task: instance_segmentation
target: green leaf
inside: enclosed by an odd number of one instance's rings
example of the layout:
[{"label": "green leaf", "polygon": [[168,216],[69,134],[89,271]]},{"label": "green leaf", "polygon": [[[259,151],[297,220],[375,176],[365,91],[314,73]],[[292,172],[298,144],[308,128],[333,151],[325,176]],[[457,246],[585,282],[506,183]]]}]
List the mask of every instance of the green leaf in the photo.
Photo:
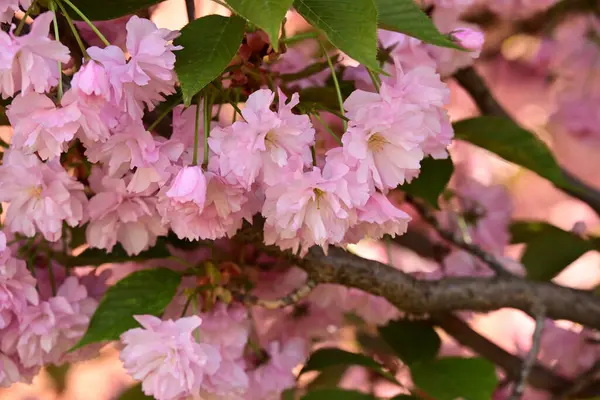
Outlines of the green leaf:
[{"label": "green leaf", "polygon": [[378,11],[379,22],[379,26],[384,29],[400,32],[419,39],[425,42],[433,44],[438,46],[458,49],[462,49],[447,36],[440,33],[429,17],[415,4],[414,0],[374,0]]},{"label": "green leaf", "polygon": [[468,358],[448,357],[415,364],[410,368],[415,385],[436,400],[453,400],[460,398],[467,400],[490,400],[498,382],[493,364],[483,358]]},{"label": "green leaf", "polygon": [[353,365],[359,365],[371,369],[392,382],[396,382],[396,380],[392,374],[382,368],[384,367],[373,359],[365,355],[349,352],[336,348],[323,348],[314,352],[304,366],[299,375],[311,371],[320,371],[335,366],[344,365],[348,366]]},{"label": "green leaf", "polygon": [[[163,0],[104,0],[100,1],[96,0],[71,0],[84,15],[93,21],[97,21],[113,19],[127,15],[161,2]],[[74,19],[81,20],[81,18],[74,12],[69,13]],[[66,3],[65,8],[70,9]]]},{"label": "green leaf", "polygon": [[337,365],[328,367],[321,370],[320,374],[313,380],[310,383],[307,387],[308,390],[315,390],[325,388],[332,388],[337,387],[339,383],[343,377],[349,367],[348,365]]},{"label": "green leaf", "polygon": [[511,244],[527,243],[535,237],[553,232],[559,228],[545,222],[535,221],[513,221],[510,226],[511,240]]},{"label": "green leaf", "polygon": [[562,187],[568,186],[560,168],[548,147],[532,133],[520,127],[513,122],[506,118],[490,116],[484,116],[460,121],[454,124],[455,137],[472,143],[489,151],[507,160],[530,170],[547,179],[557,186]]},{"label": "green leaf", "polygon": [[153,259],[161,259],[170,257],[170,253],[166,245],[166,240],[163,238],[159,238],[153,247],[134,256],[130,256],[120,244],[115,245],[110,253],[103,249],[89,248],[78,256],[68,257],[64,259],[57,258],[65,265],[70,267],[83,266],[97,266],[108,263],[120,263],[132,261],[143,261]]},{"label": "green leaf", "polygon": [[419,176],[410,183],[402,185],[399,188],[409,194],[424,199],[432,206],[439,209],[438,203],[438,199],[445,189],[454,171],[454,166],[451,158],[437,160],[427,156],[421,163],[421,170]]},{"label": "green leaf", "polygon": [[280,27],[286,13],[292,6],[294,0],[228,0],[227,2],[237,13],[262,29],[268,34],[271,43],[276,52],[278,50],[278,39]]},{"label": "green leaf", "polygon": [[310,24],[323,31],[331,43],[357,61],[375,71],[381,71],[376,58],[377,52],[377,10],[372,0],[294,0],[294,7]]},{"label": "green leaf", "polygon": [[45,368],[46,372],[50,375],[55,386],[56,392],[60,394],[64,392],[66,387],[66,377],[70,369],[71,365],[67,363],[60,366],[52,365],[47,365]]},{"label": "green leaf", "polygon": [[437,356],[441,345],[441,341],[432,324],[424,321],[418,321],[399,320],[390,322],[386,325],[378,328],[379,332],[382,337],[405,364],[412,365],[414,362],[432,360]]},{"label": "green leaf", "polygon": [[320,390],[312,391],[303,396],[301,400],[377,400],[377,398],[371,395],[355,391],[339,389],[322,389]]},{"label": "green leaf", "polygon": [[554,229],[534,237],[528,241],[526,249],[521,259],[521,262],[527,271],[527,278],[534,280],[543,281],[552,279],[568,266],[575,261],[585,253],[594,249],[591,243],[571,232],[568,232],[555,227]]},{"label": "green leaf", "polygon": [[415,396],[402,394],[396,396],[389,400],[420,400],[420,398]]},{"label": "green leaf", "polygon": [[175,44],[183,46],[182,50],[178,51],[175,67],[182,89],[184,102],[188,107],[191,103],[192,97],[222,73],[236,54],[242,41],[246,23],[241,17],[225,17],[218,15],[210,15],[195,20],[185,26],[181,31],[181,36],[175,40]]},{"label": "green leaf", "polygon": [[154,398],[155,397],[148,396],[143,393],[141,386],[141,384],[137,384],[126,391],[120,395],[119,400],[153,400]]},{"label": "green leaf", "polygon": [[137,271],[120,280],[113,286],[108,289],[91,319],[88,329],[84,336],[72,350],[76,349],[91,343],[114,340],[118,340],[122,333],[139,325],[132,316],[137,315],[148,314],[157,316],[161,315],[176,293],[181,280],[180,274],[165,268],[156,268],[156,269]]}]

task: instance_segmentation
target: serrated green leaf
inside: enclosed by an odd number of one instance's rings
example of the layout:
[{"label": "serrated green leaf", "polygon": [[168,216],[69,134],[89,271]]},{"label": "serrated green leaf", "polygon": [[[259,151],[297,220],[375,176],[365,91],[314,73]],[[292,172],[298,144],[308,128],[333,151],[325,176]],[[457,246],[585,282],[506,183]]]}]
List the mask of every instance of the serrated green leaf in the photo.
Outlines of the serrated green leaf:
[{"label": "serrated green leaf", "polygon": [[278,52],[278,37],[281,24],[287,12],[292,6],[294,0],[228,0],[227,2],[230,7],[239,14],[265,31],[268,35],[273,48]]},{"label": "serrated green leaf", "polygon": [[438,400],[453,400],[460,398],[467,400],[490,400],[498,382],[494,365],[485,359],[479,358],[470,358],[448,357],[429,361],[417,363],[410,367],[414,384],[430,396]]},{"label": "serrated green leaf", "polygon": [[103,249],[88,248],[78,256],[68,257],[64,259],[58,259],[62,264],[69,267],[84,266],[97,266],[108,263],[120,263],[132,261],[143,261],[153,259],[161,259],[170,257],[170,253],[166,245],[166,240],[163,238],[159,238],[153,247],[134,256],[128,255],[124,248],[119,244],[115,245],[110,253]]},{"label": "serrated green leaf", "polygon": [[377,7],[379,20],[379,26],[384,29],[400,32],[419,39],[425,42],[439,46],[460,49],[462,48],[458,45],[447,36],[440,33],[432,21],[416,4],[413,0],[374,0]]},{"label": "serrated green leaf", "polygon": [[571,232],[557,228],[536,236],[528,241],[524,254],[521,258],[521,262],[527,271],[527,278],[540,281],[550,280],[556,276],[568,266],[579,258],[585,253],[594,249],[591,243]]},{"label": "serrated green leaf", "polygon": [[421,167],[419,176],[410,183],[401,186],[398,188],[413,196],[421,198],[426,201],[432,206],[439,209],[438,203],[438,199],[447,186],[454,171],[454,166],[451,158],[437,160],[430,157],[421,160]]},{"label": "serrated green leaf", "polygon": [[507,160],[530,170],[547,179],[559,187],[567,187],[568,185],[557,162],[548,147],[532,133],[522,128],[507,118],[491,116],[485,116],[459,121],[454,124],[455,138],[467,141],[485,149]]},{"label": "serrated green leaf", "polygon": [[301,398],[304,400],[377,400],[377,398],[371,395],[355,391],[339,389],[321,389],[319,390],[311,391]]},{"label": "serrated green leaf", "polygon": [[[93,21],[109,20],[132,14],[141,9],[146,8],[164,1],[162,0],[84,0],[71,0],[86,17]],[[81,18],[74,12],[68,12],[75,20],[81,20]],[[69,9],[68,5],[65,3],[65,8]]]},{"label": "serrated green leaf", "polygon": [[383,366],[373,359],[365,355],[349,352],[336,348],[323,348],[312,353],[309,359],[304,366],[300,373],[300,375],[310,371],[320,371],[334,366],[345,365],[359,365],[370,369],[385,378],[393,382],[397,382],[393,375],[384,369]]},{"label": "serrated green leaf", "polygon": [[211,15],[194,20],[181,30],[181,36],[175,40],[175,44],[183,46],[182,50],[178,51],[175,67],[182,89],[184,103],[189,106],[193,96],[221,74],[236,54],[242,41],[246,22],[241,18],[236,16],[228,17],[217,15]]},{"label": "serrated green leaf", "polygon": [[139,325],[132,316],[147,314],[158,316],[162,314],[176,293],[181,280],[181,274],[165,268],[157,268],[148,270],[136,271],[122,279],[108,289],[91,319],[87,331],[81,340],[72,350],[76,349],[91,343],[114,340],[118,340],[122,333]]},{"label": "serrated green leaf", "polygon": [[137,384],[126,391],[120,395],[119,400],[153,400],[154,398],[155,397],[148,396],[143,393],[141,386],[141,384]]},{"label": "serrated green leaf", "polygon": [[434,359],[437,355],[441,346],[441,341],[432,324],[424,321],[414,321],[399,320],[390,322],[386,325],[378,328],[380,335],[393,350],[403,362],[409,365],[419,361],[425,361]]},{"label": "serrated green leaf", "polygon": [[381,71],[377,59],[377,10],[372,0],[294,0],[294,7],[311,25],[323,31],[331,43],[357,61],[375,71]]}]

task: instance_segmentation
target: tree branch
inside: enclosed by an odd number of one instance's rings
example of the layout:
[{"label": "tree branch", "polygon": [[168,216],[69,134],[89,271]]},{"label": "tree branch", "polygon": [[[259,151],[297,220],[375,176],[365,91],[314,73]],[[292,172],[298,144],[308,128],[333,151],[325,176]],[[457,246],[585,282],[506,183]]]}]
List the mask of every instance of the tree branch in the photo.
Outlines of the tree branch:
[{"label": "tree branch", "polygon": [[195,0],[185,0],[186,10],[187,15],[188,19],[188,23],[194,20],[195,18]]},{"label": "tree branch", "polygon": [[[472,67],[468,67],[457,72],[454,76],[458,82],[470,95],[478,107],[482,114],[504,117],[514,121],[508,113],[497,101],[486,85],[484,81]],[[599,191],[583,182],[562,167],[563,174],[568,183],[565,187],[555,186],[569,195],[589,205],[596,213],[600,215],[600,191]]]},{"label": "tree branch", "polygon": [[[445,313],[432,316],[432,322],[454,338],[457,342],[489,360],[501,368],[506,374],[508,379],[513,380],[518,379],[523,363],[520,358],[508,352],[475,331],[466,322],[450,313]],[[527,382],[533,387],[555,393],[563,393],[574,387],[576,383],[554,373],[550,369],[535,363],[531,368]],[[598,395],[600,391],[600,382],[587,379],[586,384],[576,388],[568,394],[578,397],[588,397]]]}]

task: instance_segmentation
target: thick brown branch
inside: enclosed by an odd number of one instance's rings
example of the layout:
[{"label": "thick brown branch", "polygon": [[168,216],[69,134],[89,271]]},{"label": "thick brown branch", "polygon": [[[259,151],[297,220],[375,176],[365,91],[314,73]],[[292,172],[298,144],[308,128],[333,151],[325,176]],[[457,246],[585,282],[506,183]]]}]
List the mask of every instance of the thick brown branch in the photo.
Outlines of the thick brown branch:
[{"label": "thick brown branch", "polygon": [[389,266],[378,262],[364,259],[339,248],[330,248],[328,256],[324,255],[320,248],[311,248],[305,258],[289,256],[291,261],[303,268],[316,283],[334,283],[357,288],[375,295],[383,296],[401,310],[413,313],[436,313],[459,310],[467,310],[485,312],[507,307],[521,310],[533,316],[538,304],[546,309],[548,318],[569,320],[600,330],[600,299],[592,293],[558,286],[552,283],[533,282],[514,277],[474,278],[448,278],[437,281],[422,281]]},{"label": "thick brown branch", "polygon": [[[486,85],[484,81],[472,67],[459,70],[454,76],[458,82],[472,97],[482,114],[498,116],[513,119],[506,111],[496,100]],[[568,185],[556,187],[569,195],[582,201],[590,206],[596,213],[600,215],[600,192],[577,178],[563,168],[562,172],[568,183]]]}]

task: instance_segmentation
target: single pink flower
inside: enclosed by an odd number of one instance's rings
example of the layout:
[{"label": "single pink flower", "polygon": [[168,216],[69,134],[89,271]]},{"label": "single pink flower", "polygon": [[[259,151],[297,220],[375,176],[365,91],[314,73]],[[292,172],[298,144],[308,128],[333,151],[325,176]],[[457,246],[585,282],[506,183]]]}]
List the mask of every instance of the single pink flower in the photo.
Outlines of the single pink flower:
[{"label": "single pink flower", "polygon": [[[16,354],[6,354],[0,351],[0,388],[7,388],[18,382],[31,383],[32,379],[38,372],[40,368],[39,367],[27,368],[24,367]],[[3,334],[0,330],[0,336]]]},{"label": "single pink flower", "polygon": [[34,155],[26,155],[14,149],[4,155],[3,164],[0,168],[0,201],[10,202],[6,216],[6,226],[10,232],[21,233],[28,237],[33,237],[37,231],[41,232],[48,241],[56,241],[61,238],[63,221],[73,227],[85,220],[85,210],[87,206],[87,199],[84,192],[84,187],[67,173],[56,159],[43,163]]},{"label": "single pink flower", "polygon": [[174,201],[182,203],[191,201],[197,204],[199,208],[203,208],[206,198],[206,179],[201,166],[190,166],[181,168],[175,177],[169,189],[165,195]]},{"label": "single pink flower", "polygon": [[[134,194],[127,191],[128,182],[131,178],[130,174],[121,179],[106,176],[102,178],[99,187],[95,187],[96,195],[90,199],[88,209],[90,221],[86,231],[86,237],[88,244],[92,247],[105,249],[110,252],[117,242],[121,243],[128,254],[134,255],[153,246],[156,242],[158,236],[167,235],[167,228],[161,223],[161,219],[156,209],[156,199],[151,190],[147,193],[138,193]],[[100,173],[100,169],[94,169],[92,175]]]},{"label": "single pink flower", "polygon": [[221,361],[221,357],[217,348],[209,344],[195,342],[192,333],[202,324],[202,320],[196,316],[164,321],[149,315],[133,316],[142,327],[129,330],[120,336],[124,346],[120,356],[126,370],[137,380],[142,381],[142,389],[146,395],[153,396],[158,400],[170,400],[181,399],[198,394],[206,377],[214,374],[219,368]]},{"label": "single pink flower", "polygon": [[36,281],[28,270],[25,262],[9,256],[8,258],[0,263],[0,329],[6,328],[14,318],[19,319],[28,305],[38,305],[39,301],[39,297],[36,288]]},{"label": "single pink flower", "polygon": [[249,338],[251,321],[249,319],[247,309],[239,304],[229,306],[223,303],[218,303],[210,313],[205,313],[201,315],[203,322],[200,328],[200,336],[203,342],[209,343],[218,347],[223,358],[234,361],[241,358]]},{"label": "single pink flower", "polygon": [[269,90],[264,89],[253,93],[249,98],[242,113],[245,121],[236,122],[230,127],[213,129],[209,138],[209,144],[212,151],[218,155],[220,172],[223,176],[230,175],[235,176],[240,184],[247,189],[259,178],[267,184],[276,184],[279,180],[281,170],[287,166],[290,159],[298,156],[308,166],[312,160],[310,147],[314,142],[315,132],[307,115],[297,115],[292,112],[292,108],[299,103],[298,95],[294,94],[289,103],[285,104],[286,98],[280,90],[278,112],[271,111],[270,107],[275,95]]},{"label": "single pink flower", "polygon": [[75,105],[70,104],[58,109],[53,101],[44,94],[30,93],[29,94],[17,96],[7,110],[7,115],[14,129],[14,135],[12,139],[12,145],[18,149],[22,149],[28,153],[38,152],[41,158],[45,160],[57,157],[65,150],[68,142],[72,140],[80,126],[78,121],[81,116],[79,109]]}]

